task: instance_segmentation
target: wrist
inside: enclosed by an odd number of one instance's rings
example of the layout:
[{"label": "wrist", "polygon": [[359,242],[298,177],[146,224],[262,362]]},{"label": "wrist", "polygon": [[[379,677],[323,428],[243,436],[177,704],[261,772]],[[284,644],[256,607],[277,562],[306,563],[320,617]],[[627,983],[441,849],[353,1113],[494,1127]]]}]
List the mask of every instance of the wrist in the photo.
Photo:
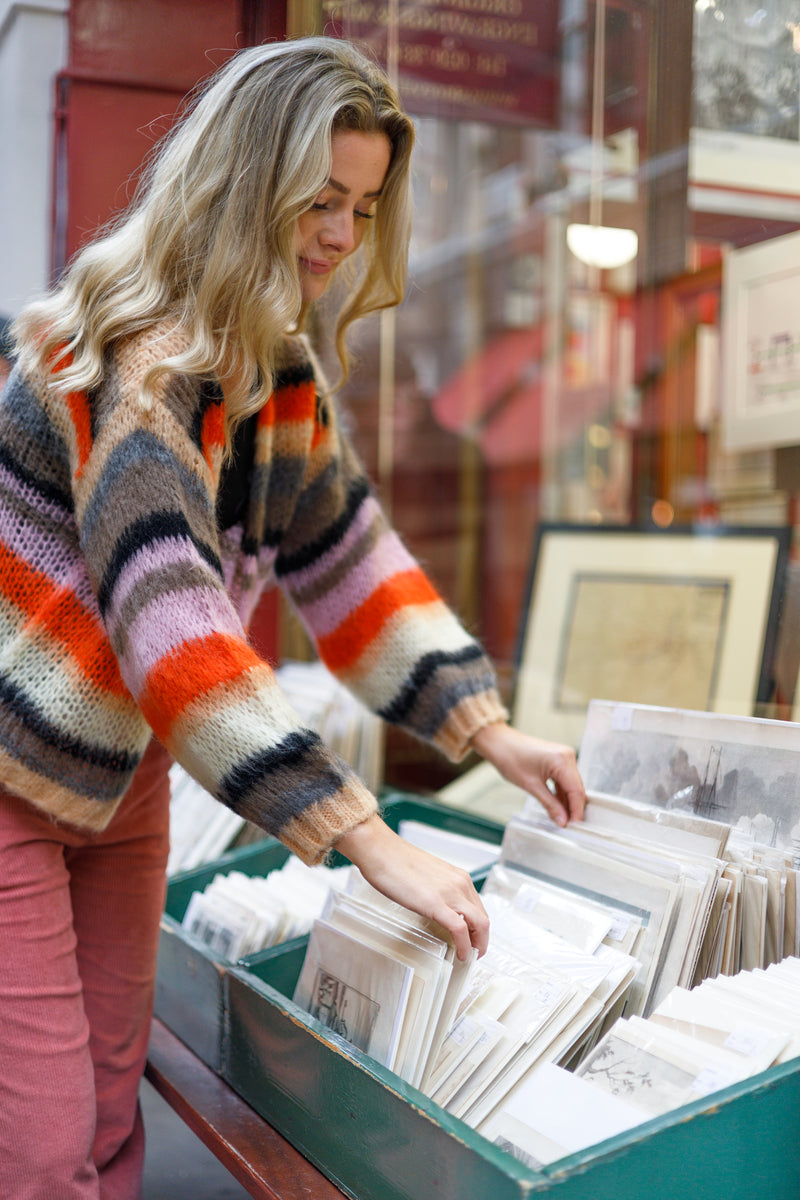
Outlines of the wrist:
[{"label": "wrist", "polygon": [[333,843],[333,847],[340,853],[356,865],[360,864],[380,843],[386,833],[390,833],[389,829],[377,813],[373,814],[342,835]]},{"label": "wrist", "polygon": [[509,735],[514,735],[511,728],[506,721],[498,721],[484,726],[476,732],[470,740],[471,747],[484,758],[493,762],[501,747],[508,739]]}]

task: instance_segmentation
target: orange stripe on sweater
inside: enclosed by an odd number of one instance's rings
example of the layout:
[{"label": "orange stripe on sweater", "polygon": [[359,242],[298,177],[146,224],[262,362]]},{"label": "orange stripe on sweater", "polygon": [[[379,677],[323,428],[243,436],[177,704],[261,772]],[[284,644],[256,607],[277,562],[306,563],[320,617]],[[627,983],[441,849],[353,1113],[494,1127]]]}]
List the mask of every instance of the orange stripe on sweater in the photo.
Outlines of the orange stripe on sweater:
[{"label": "orange stripe on sweater", "polygon": [[281,423],[309,421],[314,419],[316,410],[316,387],[312,380],[278,389],[273,398],[278,411],[277,418]]},{"label": "orange stripe on sweater", "polygon": [[[76,438],[77,464],[74,477],[79,478],[88,459],[92,446],[91,421],[89,401],[86,393],[77,391],[66,394],[66,403],[71,415]],[[65,351],[66,343],[54,348],[47,357],[48,367],[60,371],[72,367],[74,359],[71,351]]]},{"label": "orange stripe on sweater", "polygon": [[235,682],[254,667],[263,665],[262,661],[242,639],[226,634],[213,634],[187,642],[177,647],[152,668],[137,703],[158,737],[165,742],[169,739],[175,721],[179,720],[190,704],[219,686]]},{"label": "orange stripe on sweater", "polygon": [[128,695],[127,690],[105,632],[94,617],[68,589],[55,585],[51,579],[14,554],[7,546],[0,544],[0,593],[67,651],[81,674],[96,686],[115,695]]},{"label": "orange stripe on sweater", "polygon": [[87,395],[82,392],[69,392],[66,397],[66,402],[71,415],[76,437],[77,465],[75,472],[75,478],[80,478],[92,448],[91,420],[90,409]]},{"label": "orange stripe on sweater", "polygon": [[273,393],[268,400],[258,412],[257,421],[257,425],[259,429],[274,427],[276,420],[276,407],[274,395]]},{"label": "orange stripe on sweater", "polygon": [[356,609],[331,633],[321,638],[318,644],[319,655],[332,671],[345,669],[356,663],[366,649],[378,636],[388,621],[405,607],[413,605],[425,605],[437,602],[441,599],[434,587],[418,567],[394,575],[380,584],[365,602]]},{"label": "orange stripe on sweater", "polygon": [[209,466],[213,465],[214,451],[219,450],[224,444],[225,437],[224,422],[224,404],[220,403],[207,408],[203,418],[201,436],[202,453]]}]

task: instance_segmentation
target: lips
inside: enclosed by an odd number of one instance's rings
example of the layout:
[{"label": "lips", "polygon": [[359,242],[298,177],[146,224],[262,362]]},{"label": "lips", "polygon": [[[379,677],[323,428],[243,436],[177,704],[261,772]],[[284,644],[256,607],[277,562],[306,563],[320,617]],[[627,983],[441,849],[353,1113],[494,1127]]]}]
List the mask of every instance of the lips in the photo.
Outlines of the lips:
[{"label": "lips", "polygon": [[311,274],[318,275],[328,275],[335,267],[335,263],[324,260],[317,260],[301,257],[300,260],[302,267]]}]

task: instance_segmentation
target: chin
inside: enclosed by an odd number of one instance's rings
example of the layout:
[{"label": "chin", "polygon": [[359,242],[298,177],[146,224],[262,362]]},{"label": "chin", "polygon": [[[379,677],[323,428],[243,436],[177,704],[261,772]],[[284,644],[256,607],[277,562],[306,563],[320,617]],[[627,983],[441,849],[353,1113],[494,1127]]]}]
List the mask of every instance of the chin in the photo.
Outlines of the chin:
[{"label": "chin", "polygon": [[301,292],[303,305],[305,306],[322,297],[327,289],[329,279],[323,280],[315,280],[307,282],[303,281]]}]

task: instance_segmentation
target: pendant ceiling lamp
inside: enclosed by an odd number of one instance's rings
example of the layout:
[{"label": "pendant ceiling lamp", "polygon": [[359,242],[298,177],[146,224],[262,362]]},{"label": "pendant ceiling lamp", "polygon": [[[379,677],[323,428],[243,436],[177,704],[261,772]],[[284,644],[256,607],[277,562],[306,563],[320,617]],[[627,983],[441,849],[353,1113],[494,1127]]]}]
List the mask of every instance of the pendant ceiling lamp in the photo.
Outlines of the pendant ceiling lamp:
[{"label": "pendant ceiling lamp", "polygon": [[606,0],[596,0],[591,135],[592,139],[589,224],[572,223],[567,226],[566,237],[568,247],[574,255],[588,266],[599,269],[611,269],[628,264],[638,253],[638,234],[633,230],[602,225],[603,166],[604,162],[605,46]]}]

